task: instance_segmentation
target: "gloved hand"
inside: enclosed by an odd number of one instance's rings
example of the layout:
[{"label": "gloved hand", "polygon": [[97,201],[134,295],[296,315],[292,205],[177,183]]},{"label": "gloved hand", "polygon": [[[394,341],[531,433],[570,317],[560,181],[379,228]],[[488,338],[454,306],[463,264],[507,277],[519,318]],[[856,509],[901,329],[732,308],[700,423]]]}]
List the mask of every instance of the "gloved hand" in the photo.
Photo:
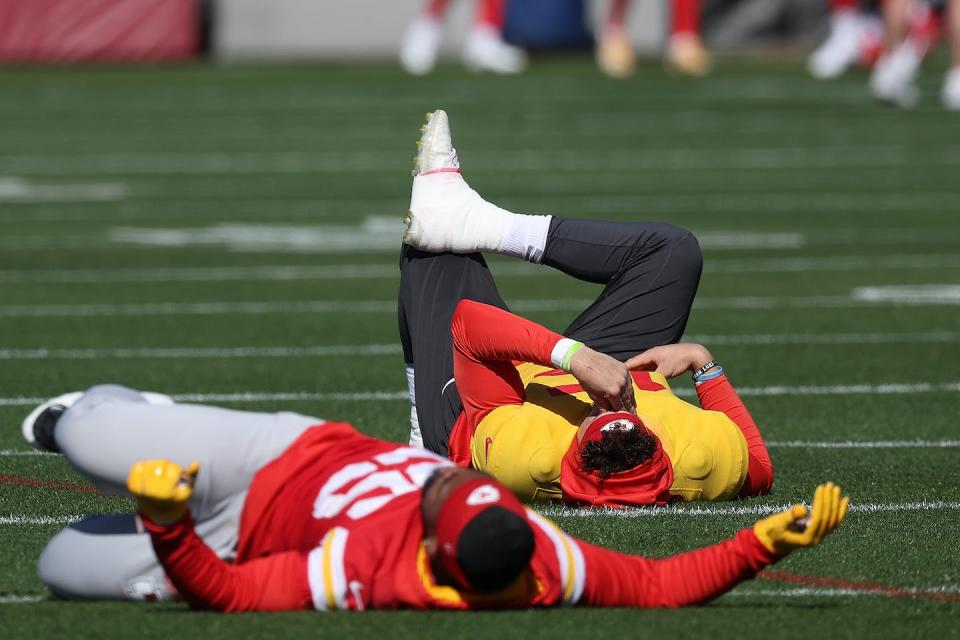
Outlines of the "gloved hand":
[{"label": "gloved hand", "polygon": [[849,497],[841,497],[841,488],[831,482],[817,486],[813,500],[812,513],[807,518],[807,508],[803,505],[794,505],[789,510],[775,514],[757,522],[754,527],[754,532],[763,545],[772,552],[781,555],[785,555],[799,548],[816,546],[845,519],[849,502]]},{"label": "gloved hand", "polygon": [[180,465],[171,461],[162,459],[137,462],[132,466],[127,478],[127,488],[137,499],[140,512],[154,523],[164,525],[179,521],[186,514],[188,500],[192,494],[193,486],[201,464],[194,460],[185,471]]}]

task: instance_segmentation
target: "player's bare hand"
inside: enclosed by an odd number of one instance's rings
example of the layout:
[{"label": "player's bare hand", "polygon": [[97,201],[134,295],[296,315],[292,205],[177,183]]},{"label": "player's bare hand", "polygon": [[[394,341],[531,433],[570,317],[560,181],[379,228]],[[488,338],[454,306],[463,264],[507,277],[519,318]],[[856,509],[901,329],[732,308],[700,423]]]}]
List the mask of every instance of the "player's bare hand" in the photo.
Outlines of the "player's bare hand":
[{"label": "player's bare hand", "polygon": [[845,519],[849,504],[849,497],[842,496],[842,488],[830,482],[818,486],[815,492],[811,513],[809,515],[805,505],[795,505],[786,511],[775,514],[757,522],[754,527],[754,532],[763,545],[772,552],[785,555],[799,548],[816,546]]},{"label": "player's bare hand", "polygon": [[570,370],[596,405],[602,409],[613,411],[621,410],[634,412],[636,408],[632,379],[625,364],[609,356],[593,350],[588,347],[583,347],[574,354],[570,363]]},{"label": "player's bare hand", "polygon": [[702,345],[694,343],[679,343],[654,347],[634,356],[625,363],[628,370],[636,370],[655,371],[667,378],[672,378],[687,372],[694,371],[713,359],[711,353]]},{"label": "player's bare hand", "polygon": [[183,469],[180,464],[167,460],[159,459],[136,462],[131,468],[127,480],[127,488],[137,499],[141,513],[154,522],[161,524],[168,524],[178,521],[186,513],[187,503],[192,494],[194,483],[200,467],[199,462],[193,461],[187,469]]}]

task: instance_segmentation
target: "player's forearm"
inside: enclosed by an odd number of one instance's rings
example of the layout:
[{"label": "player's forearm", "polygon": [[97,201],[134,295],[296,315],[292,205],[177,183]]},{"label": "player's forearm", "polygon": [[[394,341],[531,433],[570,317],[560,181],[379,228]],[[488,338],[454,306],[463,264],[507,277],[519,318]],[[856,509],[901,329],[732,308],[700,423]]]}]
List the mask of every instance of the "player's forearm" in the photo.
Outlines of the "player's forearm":
[{"label": "player's forearm", "polygon": [[762,569],[777,560],[778,556],[766,549],[751,530],[743,530],[732,538],[711,546],[659,560],[621,554],[594,547],[585,550],[587,565],[587,581],[585,596],[588,603],[595,606],[626,606],[648,608],[670,608],[703,604],[723,594],[742,582],[752,578]]},{"label": "player's forearm", "polygon": [[302,554],[292,553],[279,554],[241,565],[233,565],[220,559],[195,533],[192,516],[188,515],[172,525],[159,525],[144,518],[145,525],[150,534],[154,550],[168,577],[184,600],[194,608],[227,611],[277,611],[309,608],[311,600],[306,571],[306,561]]},{"label": "player's forearm", "polygon": [[739,495],[759,495],[768,493],[771,489],[774,475],[770,456],[759,428],[726,376],[722,374],[720,377],[698,384],[696,388],[703,409],[722,412],[734,422],[741,431],[746,441],[749,458],[747,480]]},{"label": "player's forearm", "polygon": [[564,337],[540,325],[499,308],[468,300],[459,303],[454,314],[451,329],[455,347],[462,352],[468,354],[478,361],[495,361],[508,362],[516,360],[550,366],[553,348]]}]

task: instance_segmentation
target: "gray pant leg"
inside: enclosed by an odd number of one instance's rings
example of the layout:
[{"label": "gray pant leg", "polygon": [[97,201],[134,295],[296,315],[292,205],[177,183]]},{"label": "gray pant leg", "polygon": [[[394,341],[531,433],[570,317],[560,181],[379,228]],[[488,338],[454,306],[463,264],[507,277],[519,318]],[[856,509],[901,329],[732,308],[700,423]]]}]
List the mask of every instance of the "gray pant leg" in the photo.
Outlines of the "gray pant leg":
[{"label": "gray pant leg", "polygon": [[[239,520],[248,488],[256,471],[280,455],[305,430],[323,420],[292,413],[255,413],[192,405],[153,405],[146,403],[138,392],[122,387],[107,385],[91,388],[58,422],[54,433],[58,446],[71,464],[103,490],[124,495],[129,468],[139,460],[166,458],[185,466],[196,459],[201,465],[190,506],[199,536],[222,558],[232,558],[237,542]],[[137,529],[133,513],[119,516],[96,516],[66,528],[51,540],[37,564],[40,577],[56,595],[78,598],[163,598],[171,595],[147,533]]]},{"label": "gray pant leg", "polygon": [[70,463],[104,491],[126,494],[125,483],[130,468],[136,461],[163,458],[185,466],[196,459],[201,465],[190,506],[196,520],[200,521],[219,511],[224,501],[245,491],[259,469],[277,457],[306,429],[323,420],[292,413],[258,413],[187,404],[153,405],[146,403],[137,391],[117,386],[105,385],[92,388],[59,419],[55,432],[56,442]]},{"label": "gray pant leg", "polygon": [[[150,539],[136,515],[131,513],[90,517],[63,529],[48,544],[38,560],[38,574],[42,582],[56,595],[63,598],[92,599],[168,600],[176,597],[175,591],[165,577],[163,569],[155,555]],[[231,501],[221,511],[196,525],[196,532],[219,557],[227,559],[232,557],[237,541],[237,525],[243,504],[244,494]]]}]

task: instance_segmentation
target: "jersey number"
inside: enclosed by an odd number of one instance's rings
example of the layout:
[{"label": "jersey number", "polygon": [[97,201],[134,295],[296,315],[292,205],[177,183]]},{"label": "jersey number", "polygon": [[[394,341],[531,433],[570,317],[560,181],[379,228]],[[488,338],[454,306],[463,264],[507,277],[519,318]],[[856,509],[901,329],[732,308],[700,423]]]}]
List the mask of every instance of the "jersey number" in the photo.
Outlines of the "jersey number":
[{"label": "jersey number", "polygon": [[327,519],[335,517],[344,512],[351,519],[360,519],[379,510],[395,498],[415,491],[421,488],[429,476],[438,468],[453,464],[445,459],[420,449],[407,447],[393,450],[374,456],[371,460],[349,464],[331,476],[320,490],[313,506],[313,517],[317,519]]}]

